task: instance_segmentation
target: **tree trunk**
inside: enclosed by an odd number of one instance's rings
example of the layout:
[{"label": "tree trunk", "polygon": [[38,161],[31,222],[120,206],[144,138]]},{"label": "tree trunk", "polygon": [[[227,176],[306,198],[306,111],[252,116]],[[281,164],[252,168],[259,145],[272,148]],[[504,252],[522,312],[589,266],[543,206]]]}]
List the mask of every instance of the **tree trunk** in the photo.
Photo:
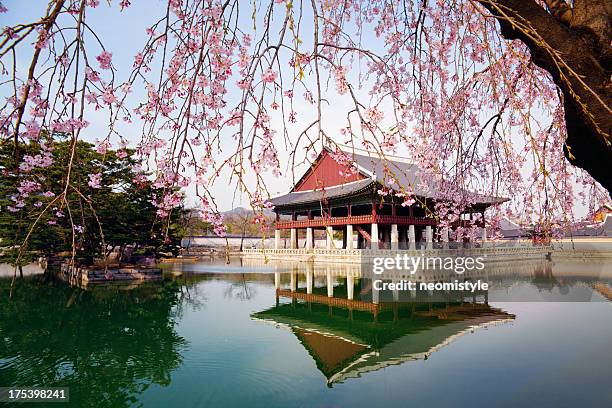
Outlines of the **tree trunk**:
[{"label": "tree trunk", "polygon": [[246,229],[243,229],[242,231],[240,244],[240,248],[239,249],[241,253],[243,250],[243,244],[246,231]]},{"label": "tree trunk", "polygon": [[122,265],[123,258],[124,246],[122,245],[119,246],[118,259],[118,266],[121,267]]},{"label": "tree trunk", "polygon": [[533,0],[478,0],[499,21],[502,36],[508,40],[519,39],[530,49],[533,62],[550,73],[555,83],[562,92],[567,135],[563,152],[570,163],[585,170],[612,195],[612,109],[612,48],[610,44],[612,37],[612,6],[607,0],[575,0],[573,10],[563,1],[549,1],[550,13]]}]

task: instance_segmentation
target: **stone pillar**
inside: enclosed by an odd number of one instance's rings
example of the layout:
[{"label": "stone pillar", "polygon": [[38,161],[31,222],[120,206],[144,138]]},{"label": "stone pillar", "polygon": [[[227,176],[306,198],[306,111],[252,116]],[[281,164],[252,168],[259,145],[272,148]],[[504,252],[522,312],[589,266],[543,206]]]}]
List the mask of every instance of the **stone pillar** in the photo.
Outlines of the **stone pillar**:
[{"label": "stone pillar", "polygon": [[354,277],[352,276],[347,276],[347,297],[349,300],[353,300],[354,296]]},{"label": "stone pillar", "polygon": [[297,229],[295,228],[291,228],[290,249],[295,249],[298,247],[297,242]]},{"label": "stone pillar", "polygon": [[332,279],[331,270],[328,269],[326,277],[327,285],[327,293],[328,297],[333,297],[333,292],[334,288]]},{"label": "stone pillar", "polygon": [[401,227],[400,229],[398,226],[398,233],[399,237],[398,242],[398,246],[402,249],[406,249],[407,247],[407,228]]},{"label": "stone pillar", "polygon": [[331,226],[327,226],[326,229],[326,247],[327,249],[331,249],[334,248],[333,237],[333,232],[334,234],[333,227]]},{"label": "stone pillar", "polygon": [[375,289],[374,285],[372,285],[372,301],[374,304],[378,304],[379,302],[379,296],[380,294],[378,289]]},{"label": "stone pillar", "polygon": [[426,249],[430,250],[431,249],[433,248],[433,232],[432,227],[428,225],[427,227],[426,225]]},{"label": "stone pillar", "polygon": [[312,294],[313,288],[313,282],[314,274],[312,269],[311,271],[310,267],[308,271],[307,269],[306,278],[306,282],[307,294]]},{"label": "stone pillar", "polygon": [[394,250],[398,250],[399,244],[398,246],[399,240],[398,228],[397,224],[392,224],[391,227],[391,235],[390,239],[391,243],[391,249]]},{"label": "stone pillar", "polygon": [[443,243],[443,247],[444,249],[448,249],[449,247],[449,229],[448,227],[444,227],[441,232],[441,239]]},{"label": "stone pillar", "polygon": [[276,249],[280,249],[281,245],[281,230],[277,229],[275,229],[275,235],[274,248]]},{"label": "stone pillar", "polygon": [[486,227],[483,226],[482,229],[482,246],[484,246],[486,241],[487,241],[487,232]]},{"label": "stone pillar", "polygon": [[378,239],[378,224],[376,223],[372,223],[371,226],[371,249],[376,250],[380,249],[379,248]]},{"label": "stone pillar", "polygon": [[297,273],[298,272],[292,271],[290,275],[290,290],[293,292],[297,291]]},{"label": "stone pillar", "polygon": [[281,276],[280,272],[276,272],[274,273],[275,283],[275,289],[280,289],[280,280]]},{"label": "stone pillar", "polygon": [[354,248],[353,235],[353,226],[349,224],[349,225],[346,226],[346,240],[345,238],[346,244],[346,249],[352,249]]},{"label": "stone pillar", "polygon": [[416,249],[415,240],[416,240],[415,233],[415,226],[413,225],[409,225],[408,232],[409,248],[410,250],[414,250]]},{"label": "stone pillar", "polygon": [[313,234],[313,228],[311,227],[307,227],[306,232],[306,249],[309,249],[307,250],[313,249],[314,245]]}]

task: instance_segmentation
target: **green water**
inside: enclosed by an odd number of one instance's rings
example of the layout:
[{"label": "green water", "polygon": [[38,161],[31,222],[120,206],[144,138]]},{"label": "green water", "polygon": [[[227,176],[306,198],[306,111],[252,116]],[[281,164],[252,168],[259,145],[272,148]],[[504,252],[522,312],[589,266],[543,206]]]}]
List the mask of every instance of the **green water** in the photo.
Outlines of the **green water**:
[{"label": "green water", "polygon": [[[13,301],[7,301],[8,279],[0,279],[0,386],[70,386],[70,403],[49,406],[102,407],[144,406],[149,407],[328,407],[463,406],[612,407],[612,304],[593,293],[589,302],[495,302],[457,318],[444,320],[419,314],[424,305],[384,311],[374,318],[370,312],[279,298],[275,296],[274,276],[263,267],[245,267],[234,261],[231,265],[204,263],[171,266],[182,276],[166,275],[165,281],[131,288],[113,286],[82,289],[68,287],[61,283],[42,283],[39,276],[19,280]],[[525,291],[579,293],[585,285],[566,285],[569,278],[549,277],[543,282],[540,277],[509,282]],[[334,279],[336,298],[346,293],[341,279]],[[326,292],[320,280],[315,282],[315,293]],[[473,328],[473,321],[492,323]]]}]

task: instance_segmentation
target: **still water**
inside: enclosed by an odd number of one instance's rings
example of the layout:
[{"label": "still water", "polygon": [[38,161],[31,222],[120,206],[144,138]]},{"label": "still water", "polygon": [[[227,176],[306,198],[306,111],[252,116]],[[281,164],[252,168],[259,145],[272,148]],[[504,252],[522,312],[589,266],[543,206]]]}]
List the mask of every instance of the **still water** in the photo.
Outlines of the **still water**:
[{"label": "still water", "polygon": [[[315,276],[310,302],[282,295],[292,286],[291,273],[280,273],[281,296],[276,297],[275,276],[269,266],[246,264],[234,259],[230,265],[208,262],[166,265],[165,281],[137,286],[112,286],[78,289],[59,282],[41,282],[41,277],[27,277],[18,283],[14,300],[7,301],[9,279],[0,279],[0,386],[70,386],[70,403],[51,406],[100,407],[376,407],[415,406],[518,407],[612,407],[612,304],[607,300],[605,290],[592,290],[599,283],[610,286],[608,265],[552,265],[498,278],[488,302],[443,304],[407,303],[373,312],[363,294],[368,291],[365,280],[355,279],[354,303],[341,302],[348,297],[345,276],[333,274],[333,297],[342,300],[330,305],[325,276]],[[563,296],[549,301],[534,301],[533,294]],[[300,293],[305,293],[305,277],[299,274],[295,283]]]}]

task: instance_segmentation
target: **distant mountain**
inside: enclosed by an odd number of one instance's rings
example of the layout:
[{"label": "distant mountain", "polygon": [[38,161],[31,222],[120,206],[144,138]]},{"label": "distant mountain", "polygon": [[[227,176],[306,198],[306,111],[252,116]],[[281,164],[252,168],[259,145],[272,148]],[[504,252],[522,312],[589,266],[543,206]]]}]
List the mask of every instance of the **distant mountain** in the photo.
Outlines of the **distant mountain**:
[{"label": "distant mountain", "polygon": [[[248,208],[240,207],[235,208],[224,212],[220,212],[225,216],[244,216],[253,213],[252,209]],[[264,209],[264,215],[267,216],[274,217],[275,213],[268,209]],[[201,209],[195,208],[189,210],[194,216],[198,216]]]},{"label": "distant mountain", "polygon": [[[225,216],[229,216],[233,215],[244,216],[253,213],[253,209],[241,207],[237,207],[233,209],[228,211],[223,212],[221,213]],[[267,216],[274,216],[274,212],[273,211],[268,209],[264,209],[264,215]]]}]

